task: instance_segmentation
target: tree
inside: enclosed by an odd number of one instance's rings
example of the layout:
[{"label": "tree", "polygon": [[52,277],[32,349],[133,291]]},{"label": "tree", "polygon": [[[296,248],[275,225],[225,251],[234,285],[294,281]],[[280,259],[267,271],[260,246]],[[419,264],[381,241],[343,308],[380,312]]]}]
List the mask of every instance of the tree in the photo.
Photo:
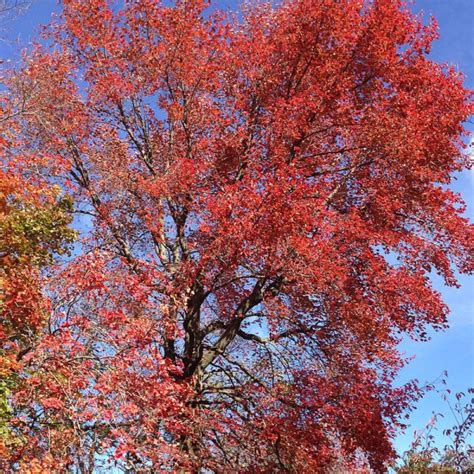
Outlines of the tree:
[{"label": "tree", "polygon": [[42,293],[42,277],[40,270],[51,262],[53,253],[64,253],[65,244],[72,242],[75,233],[67,227],[71,220],[71,201],[65,197],[58,198],[59,189],[33,186],[12,170],[0,169],[0,457],[7,457],[23,443],[10,428],[12,412],[9,399],[21,383],[19,378],[23,368],[23,359],[33,348],[48,314],[48,301]]},{"label": "tree", "polygon": [[445,417],[440,413],[434,415],[425,429],[417,433],[409,450],[404,453],[401,465],[395,467],[397,473],[406,474],[430,472],[434,473],[438,472],[443,473],[471,472],[474,468],[474,447],[468,443],[474,431],[474,398],[466,398],[474,393],[474,389],[468,389],[468,395],[462,392],[456,393],[456,400],[453,405],[449,399],[450,389],[443,394],[443,398],[449,407],[454,426],[443,431],[446,443],[442,449],[436,446],[435,437],[432,433],[435,429],[440,416]]},{"label": "tree", "polygon": [[437,32],[435,20],[425,27],[400,0],[294,0],[245,7],[238,18],[209,8],[206,0],[156,1],[62,0],[62,18],[47,31],[51,46],[38,45],[25,57],[23,66],[10,74],[8,103],[20,106],[24,113],[12,118],[21,142],[8,156],[32,174],[48,180],[73,197],[82,235],[74,257],[58,265],[47,286],[51,304],[48,320],[22,374],[23,387],[12,399],[11,430],[26,441],[4,466],[8,469],[89,473],[103,464],[127,472],[319,472],[370,468],[381,473],[394,456],[391,440],[420,392],[415,382],[397,388],[392,381],[404,361],[396,346],[403,335],[426,339],[426,327],[445,328],[448,310],[430,284],[429,273],[438,272],[450,286],[456,284],[454,271],[472,272],[472,228],[464,217],[462,200],[448,188],[453,173],[469,165],[462,138],[466,133],[462,125],[472,110],[471,95],[454,69],[434,63],[426,55]]}]

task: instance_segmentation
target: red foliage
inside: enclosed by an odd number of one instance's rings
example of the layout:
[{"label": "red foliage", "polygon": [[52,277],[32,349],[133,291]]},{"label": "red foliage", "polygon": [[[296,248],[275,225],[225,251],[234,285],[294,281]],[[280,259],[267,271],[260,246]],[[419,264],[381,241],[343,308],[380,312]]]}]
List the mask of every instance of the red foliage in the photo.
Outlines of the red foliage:
[{"label": "red foliage", "polygon": [[428,279],[430,270],[445,276],[447,284],[455,284],[454,269],[472,271],[472,228],[463,216],[461,199],[446,188],[453,173],[467,166],[462,125],[473,108],[460,74],[425,57],[436,34],[436,23],[425,26],[398,0],[300,0],[246,7],[240,19],[207,10],[205,0],[154,1],[63,0],[62,20],[48,29],[56,47],[37,47],[10,79],[10,102],[23,93],[26,111],[16,125],[22,138],[21,161],[74,194],[77,209],[88,216],[80,227],[84,236],[74,258],[59,267],[49,290],[54,304],[48,327],[29,356],[24,386],[15,396],[15,428],[26,440],[11,461],[31,469],[54,458],[58,470],[108,462],[140,472],[211,470],[217,472],[321,472],[334,466],[349,470],[365,466],[381,472],[394,455],[390,440],[418,392],[415,384],[394,388],[391,381],[404,362],[395,347],[403,334],[422,338],[427,325],[444,328],[448,311]]}]

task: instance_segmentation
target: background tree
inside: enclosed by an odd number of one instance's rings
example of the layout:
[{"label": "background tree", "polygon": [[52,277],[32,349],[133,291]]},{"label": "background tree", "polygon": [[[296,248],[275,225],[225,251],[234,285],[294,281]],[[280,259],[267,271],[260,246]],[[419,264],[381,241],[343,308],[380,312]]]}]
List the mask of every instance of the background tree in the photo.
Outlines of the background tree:
[{"label": "background tree", "polygon": [[[49,309],[48,302],[42,291],[45,279],[42,273],[53,262],[53,255],[63,254],[76,235],[68,226],[72,221],[72,201],[62,194],[59,186],[52,187],[45,181],[32,176],[13,156],[21,142],[18,138],[15,120],[25,112],[22,102],[10,101],[3,92],[1,97],[0,114],[0,460],[0,468],[4,468],[4,460],[15,460],[15,453],[27,440],[17,436],[11,425],[13,412],[10,401],[15,391],[20,389],[22,382],[21,378],[24,368],[23,360],[36,344],[42,328],[47,322]],[[0,21],[10,20],[12,15],[21,14],[31,3],[27,1],[15,0],[2,0],[0,4]]]},{"label": "background tree", "polygon": [[437,428],[439,418],[446,416],[440,413],[434,415],[424,430],[417,433],[409,450],[403,454],[401,464],[395,468],[397,473],[404,474],[432,472],[448,473],[471,472],[474,468],[474,448],[471,443],[474,427],[474,399],[470,398],[474,392],[472,388],[466,393],[460,392],[456,394],[454,404],[450,400],[450,390],[445,391],[443,397],[449,408],[446,417],[453,420],[454,426],[443,431],[445,445],[441,448],[436,445],[433,433]]},{"label": "background tree", "polygon": [[21,383],[19,377],[23,367],[22,360],[34,347],[42,327],[47,322],[48,304],[42,293],[41,268],[52,262],[52,253],[63,253],[64,244],[73,240],[74,232],[66,227],[71,221],[71,202],[65,198],[58,199],[59,189],[37,188],[30,185],[10,170],[6,173],[0,168],[0,457],[9,457],[10,450],[22,446],[22,440],[14,435],[10,427],[12,410],[8,399]]},{"label": "background tree", "polygon": [[73,196],[84,234],[75,258],[59,267],[50,281],[51,312],[22,374],[23,388],[11,399],[14,415],[9,428],[27,442],[6,461],[6,468],[91,472],[105,463],[127,472],[187,471],[242,472],[323,472],[336,467],[344,472],[365,466],[382,473],[395,454],[390,441],[401,424],[401,417],[420,393],[415,383],[396,388],[392,381],[404,362],[396,347],[403,335],[425,338],[425,327],[445,328],[448,311],[428,280],[431,271],[441,274],[448,285],[456,285],[454,270],[472,272],[472,228],[463,216],[462,200],[448,189],[452,173],[468,166],[462,124],[472,110],[471,96],[454,70],[434,63],[425,56],[437,34],[435,21],[425,27],[399,0],[296,0],[245,7],[241,19],[210,10],[206,0],[152,1],[63,0],[62,19],[48,29],[52,47],[37,46],[26,57],[22,68],[10,74],[7,107],[19,106],[24,112],[12,118],[21,141],[10,153],[8,159]]}]

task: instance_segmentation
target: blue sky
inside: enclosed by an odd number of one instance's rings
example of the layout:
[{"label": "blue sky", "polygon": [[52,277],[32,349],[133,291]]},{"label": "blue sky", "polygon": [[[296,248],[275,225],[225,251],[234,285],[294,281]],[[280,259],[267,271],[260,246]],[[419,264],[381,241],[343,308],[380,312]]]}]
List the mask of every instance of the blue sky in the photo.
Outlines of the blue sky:
[{"label": "blue sky", "polygon": [[[401,373],[398,381],[402,382],[415,378],[421,381],[431,381],[437,379],[444,370],[448,370],[448,384],[453,391],[466,390],[474,385],[474,278],[460,277],[461,289],[444,288],[439,280],[435,280],[435,285],[442,293],[452,312],[450,329],[442,333],[433,333],[431,341],[427,343],[404,342],[401,348],[409,355],[416,357]],[[434,45],[431,55],[438,62],[452,64],[465,73],[467,87],[474,89],[474,0],[417,0],[412,7],[414,11],[423,11],[426,15],[433,14],[439,22],[441,37]],[[34,38],[40,24],[47,23],[52,14],[57,8],[57,0],[36,0],[28,11],[20,17],[2,24],[0,34],[4,39],[0,41],[0,58],[4,60],[15,60],[21,48],[25,47]],[[415,429],[421,429],[429,420],[433,412],[442,412],[447,415],[441,426],[453,424],[454,420],[448,413],[449,409],[438,393],[430,393],[421,401],[410,419],[410,428],[405,435],[398,436],[396,446],[400,453],[408,447]],[[461,193],[468,205],[468,215],[474,219],[474,170],[458,175],[452,186],[457,191]],[[234,0],[218,0],[218,6],[234,9],[238,3]],[[470,129],[474,131],[474,125],[470,124]]]},{"label": "blue sky", "polygon": [[[401,345],[407,354],[416,356],[412,363],[404,369],[399,378],[403,381],[416,377],[421,381],[432,381],[441,375],[444,369],[448,371],[448,385],[454,391],[465,391],[474,384],[474,277],[460,277],[461,289],[445,288],[439,279],[435,279],[435,287],[440,290],[451,310],[451,326],[447,331],[440,333],[433,333],[431,341],[424,343],[407,342]],[[439,24],[441,38],[434,43],[431,54],[432,58],[439,62],[452,64],[465,74],[465,85],[474,90],[474,0],[417,0],[412,9],[435,15]],[[396,446],[400,452],[407,448],[413,437],[413,431],[422,428],[429,420],[433,412],[443,412],[445,417],[440,423],[438,434],[439,443],[444,443],[440,436],[443,427],[454,424],[454,420],[446,404],[438,393],[430,393],[420,402],[417,409],[410,418],[411,427],[406,434],[397,439]],[[461,193],[468,206],[467,216],[474,220],[474,170],[461,173],[452,184],[452,188]],[[471,123],[467,126],[473,133],[474,127]]]}]

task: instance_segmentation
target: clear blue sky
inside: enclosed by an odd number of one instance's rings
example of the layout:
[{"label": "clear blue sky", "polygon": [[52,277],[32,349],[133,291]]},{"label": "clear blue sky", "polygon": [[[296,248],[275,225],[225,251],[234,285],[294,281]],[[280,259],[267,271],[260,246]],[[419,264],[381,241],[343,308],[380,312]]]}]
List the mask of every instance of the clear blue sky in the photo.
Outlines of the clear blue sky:
[{"label": "clear blue sky", "polygon": [[[434,281],[436,288],[440,290],[451,310],[451,327],[445,332],[433,334],[432,340],[426,343],[407,342],[401,346],[408,354],[416,356],[415,360],[403,370],[400,379],[404,381],[414,377],[422,381],[430,381],[436,379],[444,370],[448,370],[448,384],[453,391],[465,391],[474,384],[474,279],[470,277],[460,277],[461,289],[444,288],[439,280]],[[416,11],[422,10],[426,15],[433,14],[438,20],[441,38],[434,43],[431,55],[438,62],[453,64],[466,75],[465,85],[474,90],[474,0],[417,0],[412,8]],[[443,426],[455,424],[446,404],[438,394],[430,393],[420,402],[417,409],[410,418],[411,428],[406,434],[397,439],[396,446],[400,452],[407,448],[413,437],[413,430],[422,428],[430,419],[432,412],[441,412],[445,414],[445,419],[440,421],[440,427],[438,435],[442,444],[441,433]],[[452,188],[461,193],[468,205],[467,215],[474,220],[474,169],[457,176]],[[474,127],[471,123],[467,126],[473,133]]]},{"label": "clear blue sky", "polygon": [[[400,375],[400,383],[416,377],[421,381],[431,381],[437,378],[444,370],[448,371],[450,388],[454,391],[465,390],[469,387],[474,387],[474,278],[460,278],[462,289],[443,288],[439,280],[435,282],[436,286],[442,293],[452,312],[450,329],[442,333],[434,333],[431,341],[427,343],[415,343],[408,341],[402,344],[402,348],[407,354],[416,356],[414,360]],[[416,11],[424,11],[426,15],[433,14],[439,22],[441,37],[434,45],[431,55],[436,61],[453,64],[466,75],[466,85],[474,90],[474,0],[417,0],[412,8]],[[57,10],[57,0],[35,0],[27,13],[16,19],[3,24],[3,30],[0,35],[7,39],[0,41],[0,59],[17,59],[19,50],[27,45],[30,40],[35,37],[35,32],[40,24],[47,23],[53,11]],[[396,447],[401,452],[407,448],[413,436],[413,430],[422,428],[430,418],[433,411],[446,413],[445,426],[454,422],[448,412],[448,408],[439,395],[434,393],[426,396],[420,403],[410,419],[411,426],[407,433],[396,440]],[[468,215],[474,219],[474,170],[460,174],[453,185],[454,189],[462,194],[468,205]],[[220,0],[216,3],[221,7],[236,8],[237,0]],[[474,126],[470,125],[470,129],[474,131]]]}]

